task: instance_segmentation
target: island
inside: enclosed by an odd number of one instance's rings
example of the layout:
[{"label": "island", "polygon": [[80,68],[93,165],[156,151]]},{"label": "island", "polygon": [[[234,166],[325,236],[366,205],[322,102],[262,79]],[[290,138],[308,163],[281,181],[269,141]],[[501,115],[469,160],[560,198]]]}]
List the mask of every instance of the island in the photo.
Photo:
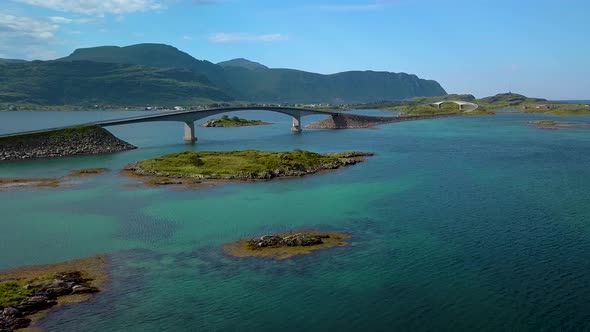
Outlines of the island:
[{"label": "island", "polygon": [[345,240],[352,236],[344,232],[336,231],[302,230],[297,230],[284,234],[264,235],[259,237],[253,238],[242,239],[236,242],[226,243],[224,246],[224,252],[230,256],[239,257],[266,257],[280,260],[290,258],[294,256],[311,253],[312,251],[346,245]]},{"label": "island", "polygon": [[181,184],[189,186],[198,185],[203,185],[206,179],[210,185],[214,181],[257,181],[277,178],[305,176],[321,172],[334,170],[365,161],[365,157],[374,155],[372,153],[353,151],[323,154],[296,149],[291,151],[280,152],[253,150],[229,151],[188,151],[175,153],[130,164],[126,166],[122,173],[128,176],[138,178],[148,185],[160,185]]},{"label": "island", "polygon": [[550,120],[538,120],[536,121],[528,121],[527,123],[544,129],[548,129],[571,128],[576,128],[574,127],[582,128],[586,128],[590,127],[590,123],[576,122],[565,122]]},{"label": "island", "polygon": [[202,124],[203,127],[238,127],[249,126],[266,125],[271,124],[260,120],[251,120],[240,118],[236,116],[231,117],[224,115],[219,118],[209,120]]},{"label": "island", "polygon": [[98,292],[106,280],[105,263],[105,256],[98,255],[86,258],[55,264],[31,266],[0,271],[0,331],[11,331],[28,327],[33,322],[41,317],[47,309],[56,306],[83,301],[94,293]]}]

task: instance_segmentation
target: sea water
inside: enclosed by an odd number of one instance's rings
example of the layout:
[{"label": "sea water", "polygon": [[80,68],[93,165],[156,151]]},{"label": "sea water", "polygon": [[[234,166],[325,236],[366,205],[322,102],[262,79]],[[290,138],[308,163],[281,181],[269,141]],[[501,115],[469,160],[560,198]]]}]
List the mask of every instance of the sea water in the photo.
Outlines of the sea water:
[{"label": "sea water", "polygon": [[[106,167],[111,171],[103,175],[81,178],[62,188],[0,191],[0,268],[58,262],[106,252],[109,278],[104,290],[87,301],[53,309],[39,324],[48,331],[338,331],[581,330],[590,329],[590,131],[584,128],[542,129],[526,124],[531,120],[563,118],[536,114],[501,114],[494,116],[468,116],[389,124],[370,129],[344,130],[305,130],[300,134],[291,134],[289,116],[253,110],[235,115],[274,123],[267,126],[232,128],[197,128],[198,143],[191,145],[182,144],[183,124],[170,122],[136,124],[109,128],[116,136],[140,147],[136,150],[109,155],[0,163],[0,177],[59,177],[79,168]],[[257,149],[278,151],[296,148],[320,152],[359,150],[377,153],[366,162],[333,172],[301,178],[252,183],[232,183],[206,189],[186,190],[132,186],[138,182],[118,174],[127,163],[182,150],[224,150]],[[243,238],[300,228],[314,228],[347,231],[352,235],[348,245],[282,260],[230,257],[223,253],[223,244]],[[0,134],[140,114],[117,112],[0,112]],[[590,121],[586,115],[566,121]],[[319,118],[308,117],[304,124]]]}]

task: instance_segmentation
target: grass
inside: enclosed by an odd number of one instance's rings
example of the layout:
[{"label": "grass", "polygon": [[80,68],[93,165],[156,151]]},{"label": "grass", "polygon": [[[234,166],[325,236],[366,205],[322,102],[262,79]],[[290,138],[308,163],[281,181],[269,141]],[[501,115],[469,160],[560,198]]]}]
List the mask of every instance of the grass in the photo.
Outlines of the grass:
[{"label": "grass", "polygon": [[289,170],[301,168],[309,169],[327,163],[335,162],[342,158],[346,158],[347,153],[329,154],[321,154],[297,149],[286,152],[276,152],[252,150],[237,151],[205,152],[190,151],[175,153],[160,157],[139,162],[138,166],[142,169],[151,172],[172,175],[208,175],[231,176],[246,172],[258,174],[274,170]]},{"label": "grass", "polygon": [[25,289],[26,282],[22,281],[11,280],[7,281],[0,282],[0,305],[14,305],[19,303],[25,298],[30,295],[34,293],[34,289]]}]

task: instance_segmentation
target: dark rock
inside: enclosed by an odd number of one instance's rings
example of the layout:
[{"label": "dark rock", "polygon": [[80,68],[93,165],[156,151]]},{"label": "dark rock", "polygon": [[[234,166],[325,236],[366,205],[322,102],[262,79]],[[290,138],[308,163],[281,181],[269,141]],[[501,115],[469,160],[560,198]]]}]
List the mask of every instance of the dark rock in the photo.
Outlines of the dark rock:
[{"label": "dark rock", "polygon": [[72,294],[86,294],[95,293],[100,291],[98,288],[90,286],[88,286],[76,285],[72,287]]},{"label": "dark rock", "polygon": [[22,301],[17,307],[19,311],[25,315],[33,313],[44,310],[57,304],[56,298],[49,295],[42,294],[38,294],[40,295],[35,295],[28,298]]},{"label": "dark rock", "polygon": [[22,315],[19,310],[13,307],[5,307],[3,311],[3,315],[7,317],[21,317]]}]

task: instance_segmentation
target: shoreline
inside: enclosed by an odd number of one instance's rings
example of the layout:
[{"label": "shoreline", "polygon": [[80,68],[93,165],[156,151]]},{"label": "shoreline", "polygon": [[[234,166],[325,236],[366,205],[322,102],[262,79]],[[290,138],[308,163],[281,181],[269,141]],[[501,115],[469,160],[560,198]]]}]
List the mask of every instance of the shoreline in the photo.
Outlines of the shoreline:
[{"label": "shoreline", "polygon": [[[37,322],[49,313],[50,309],[73,303],[78,303],[89,299],[94,293],[102,291],[108,277],[106,269],[106,255],[96,255],[53,264],[32,265],[10,268],[0,271],[0,284],[4,303],[0,303],[0,330],[4,329],[8,331],[25,329],[27,331],[38,331]],[[14,287],[23,287],[22,290],[17,292]]]}]

